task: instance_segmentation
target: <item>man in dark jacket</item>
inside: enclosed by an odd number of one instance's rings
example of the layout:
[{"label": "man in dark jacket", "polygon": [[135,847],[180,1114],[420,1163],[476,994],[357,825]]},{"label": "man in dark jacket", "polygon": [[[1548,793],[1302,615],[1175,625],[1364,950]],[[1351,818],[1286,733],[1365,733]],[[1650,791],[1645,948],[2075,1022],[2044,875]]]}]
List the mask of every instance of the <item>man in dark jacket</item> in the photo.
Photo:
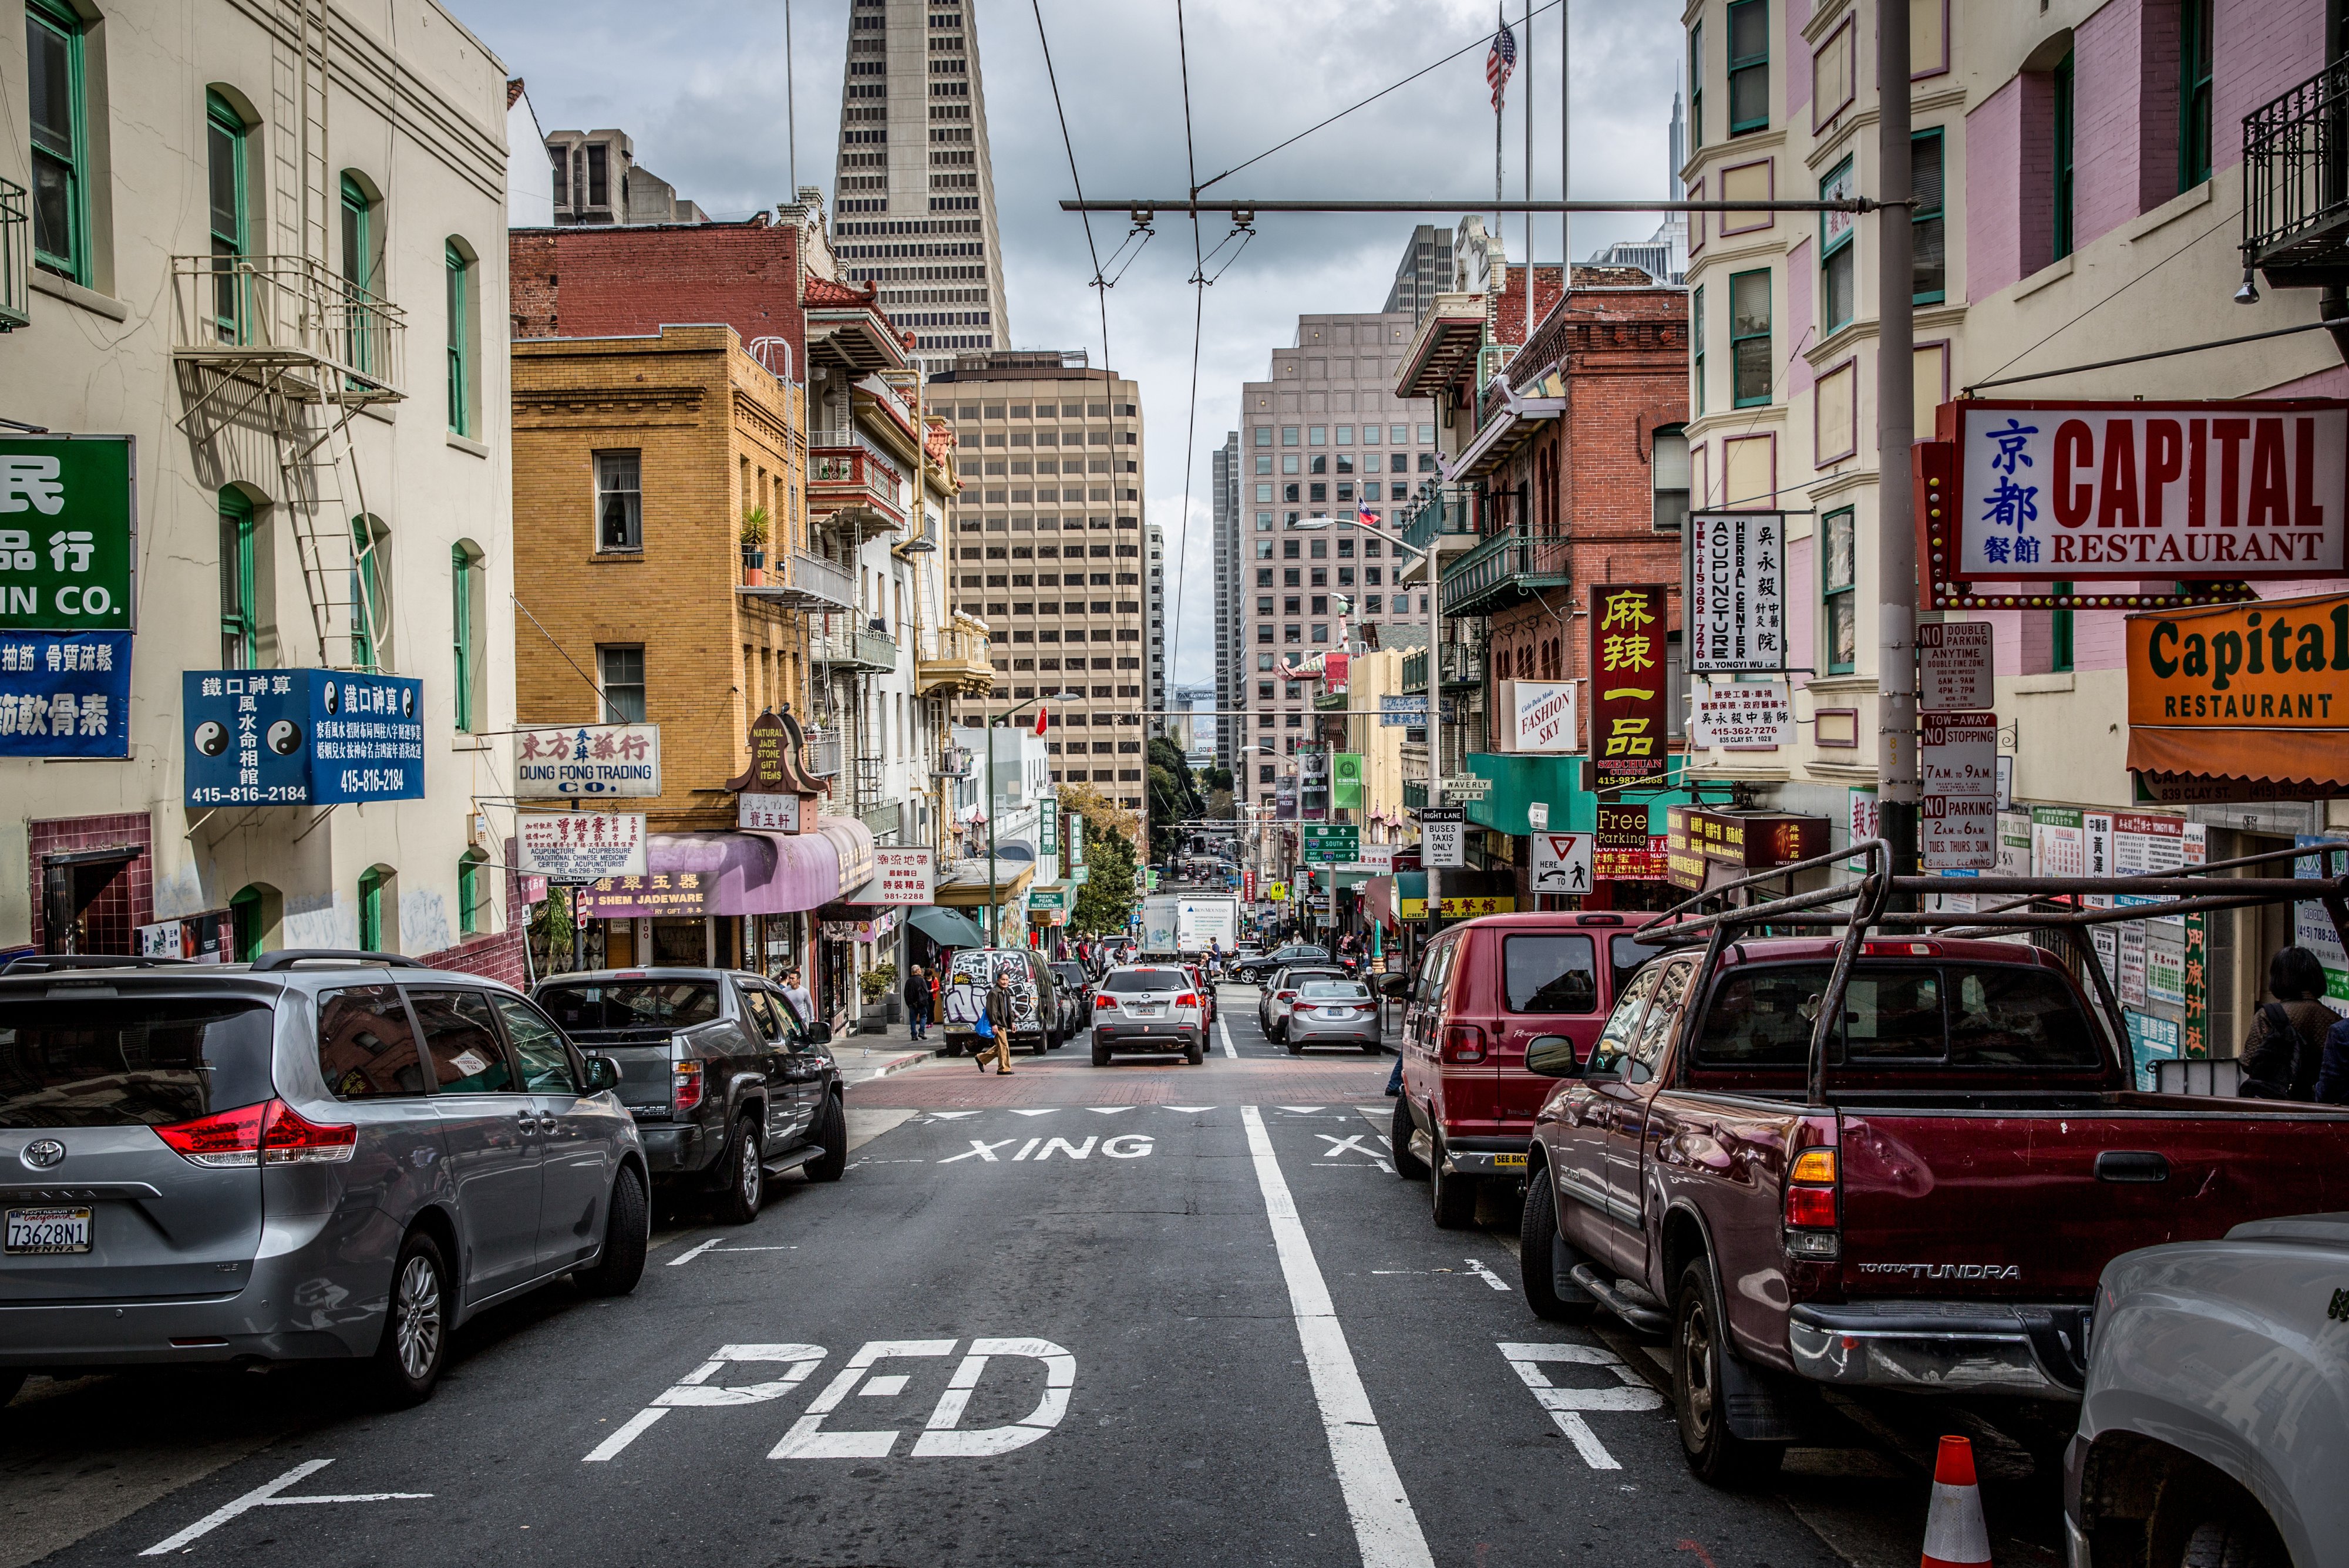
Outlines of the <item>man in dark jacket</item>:
[{"label": "man in dark jacket", "polygon": [[987,996],[986,1013],[993,1033],[976,1054],[977,1064],[983,1074],[988,1058],[991,1054],[997,1062],[998,1075],[1010,1075],[1009,1066],[1011,1037],[1016,1012],[1009,974],[999,971]]},{"label": "man in dark jacket", "polygon": [[2294,946],[2279,950],[2270,962],[2268,989],[2276,1000],[2260,1006],[2241,1048],[2240,1094],[2248,1097],[2305,1101],[2316,1098],[2320,1068],[2336,1016],[2320,999],[2325,992],[2325,977],[2319,961],[2306,949]]},{"label": "man in dark jacket", "polygon": [[923,966],[916,964],[910,966],[903,992],[909,1023],[911,1039],[917,1042],[925,1039],[932,1020],[933,996],[930,979]]}]

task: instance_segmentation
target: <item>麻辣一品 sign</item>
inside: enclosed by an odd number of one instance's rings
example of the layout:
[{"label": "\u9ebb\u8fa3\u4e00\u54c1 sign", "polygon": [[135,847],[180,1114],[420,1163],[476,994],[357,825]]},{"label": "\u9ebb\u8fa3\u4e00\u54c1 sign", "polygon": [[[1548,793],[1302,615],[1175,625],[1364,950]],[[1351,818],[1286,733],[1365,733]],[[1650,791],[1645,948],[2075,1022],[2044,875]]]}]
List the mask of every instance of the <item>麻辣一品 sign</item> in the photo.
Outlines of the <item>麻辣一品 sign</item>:
[{"label": "\u9ebb\u8fa3\u4e00\u54c1 sign", "polygon": [[1598,787],[1661,786],[1666,777],[1667,614],[1666,589],[1659,585],[1598,585],[1591,587],[1589,621],[1591,690],[1589,753]]}]

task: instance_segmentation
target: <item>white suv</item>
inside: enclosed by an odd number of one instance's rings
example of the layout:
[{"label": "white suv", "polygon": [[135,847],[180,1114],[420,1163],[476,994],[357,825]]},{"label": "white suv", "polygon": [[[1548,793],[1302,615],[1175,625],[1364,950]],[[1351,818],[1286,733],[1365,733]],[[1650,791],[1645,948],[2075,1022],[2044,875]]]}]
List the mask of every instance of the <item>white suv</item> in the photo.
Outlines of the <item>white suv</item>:
[{"label": "white suv", "polygon": [[1205,1060],[1205,998],[1185,969],[1172,964],[1120,966],[1107,972],[1093,995],[1092,1059],[1094,1066],[1106,1066],[1115,1052],[1164,1054],[1181,1053],[1194,1066]]}]

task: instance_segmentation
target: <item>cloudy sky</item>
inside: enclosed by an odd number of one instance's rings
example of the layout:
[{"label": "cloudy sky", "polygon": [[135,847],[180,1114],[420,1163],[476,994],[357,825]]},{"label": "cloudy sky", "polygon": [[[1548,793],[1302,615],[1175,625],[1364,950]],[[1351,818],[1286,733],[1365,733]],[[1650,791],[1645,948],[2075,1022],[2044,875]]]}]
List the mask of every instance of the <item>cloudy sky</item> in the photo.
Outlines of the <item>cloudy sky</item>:
[{"label": "cloudy sky", "polygon": [[[1219,192],[1238,197],[1427,198],[1474,196],[1492,188],[1493,119],[1482,71],[1495,11],[1484,0],[1186,0],[1192,134],[1203,182],[1470,43],[1478,47],[1392,95],[1222,182]],[[1209,453],[1236,421],[1239,383],[1266,376],[1271,350],[1292,343],[1298,314],[1379,308],[1414,222],[1454,223],[1457,212],[1414,218],[1271,217],[1206,295],[1199,347],[1189,529],[1182,530],[1193,340],[1192,240],[1188,223],[1162,216],[1155,235],[1108,296],[1108,362],[1141,382],[1147,434],[1148,517],[1185,538],[1184,571],[1169,570],[1169,629],[1180,628],[1171,680],[1213,681]],[[657,8],[624,0],[449,0],[527,84],[544,129],[624,128],[643,164],[717,216],[740,216],[786,198],[792,183],[782,0],[676,0]],[[1087,348],[1102,364],[1102,330],[1082,227],[1056,205],[1071,192],[1070,171],[1029,0],[963,0],[977,17],[1013,339],[1019,348]],[[1174,0],[1039,0],[1087,195],[1179,195],[1185,185],[1184,100]],[[1657,0],[1571,3],[1575,196],[1656,199],[1665,194],[1667,123],[1682,47],[1678,6]],[[1521,54],[1504,128],[1510,195],[1525,179],[1523,105],[1532,101],[1534,193],[1556,194],[1560,166],[1561,38],[1558,0],[1536,0],[1527,48],[1523,0],[1506,0]],[[846,0],[795,0],[792,14],[799,181],[831,189],[844,54]],[[1654,219],[1580,217],[1572,234],[1576,254],[1652,231]],[[1535,222],[1534,259],[1555,263],[1561,244],[1556,220]],[[1126,220],[1107,214],[1093,223],[1104,259],[1128,234]],[[1228,223],[1202,220],[1206,249],[1226,237]],[[1525,254],[1519,219],[1507,224],[1511,260]]]}]

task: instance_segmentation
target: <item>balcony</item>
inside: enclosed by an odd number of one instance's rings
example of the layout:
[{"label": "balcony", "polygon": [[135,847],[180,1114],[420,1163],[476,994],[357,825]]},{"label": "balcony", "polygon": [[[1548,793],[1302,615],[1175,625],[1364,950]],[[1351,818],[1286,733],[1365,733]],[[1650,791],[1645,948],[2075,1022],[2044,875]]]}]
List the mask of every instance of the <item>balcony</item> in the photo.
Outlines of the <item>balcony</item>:
[{"label": "balcony", "polygon": [[315,258],[279,254],[239,256],[184,255],[173,257],[173,358],[183,364],[210,369],[300,402],[349,405],[393,402],[402,400],[405,314],[382,297],[349,283]]},{"label": "balcony", "polygon": [[27,201],[25,187],[0,177],[0,333],[29,325],[29,278],[31,243]]},{"label": "balcony", "polygon": [[2349,282],[2349,60],[2341,60],[2243,118],[2244,185],[2242,254],[2246,266],[2259,268],[2273,287],[2320,287]]},{"label": "balcony", "polygon": [[1529,598],[1545,589],[1570,587],[1571,541],[1564,535],[1531,535],[1513,530],[1487,536],[1444,569],[1441,585],[1442,610],[1445,617],[1482,617]]},{"label": "balcony", "polygon": [[851,428],[810,431],[807,488],[809,511],[824,525],[854,532],[856,540],[904,529],[907,521],[903,499],[905,481],[901,469],[863,431]]},{"label": "balcony", "polygon": [[[1483,643],[1443,643],[1440,665],[1443,684],[1447,688],[1481,686],[1485,668],[1485,649]],[[1406,693],[1424,693],[1426,682],[1426,655],[1423,649],[1406,653],[1402,665],[1402,691]],[[1454,718],[1453,705],[1446,702],[1445,720]]]},{"label": "balcony", "polygon": [[936,631],[934,652],[926,656],[917,654],[915,669],[916,694],[928,696],[949,691],[964,695],[983,695],[992,686],[993,677],[988,632],[983,625],[959,614],[951,624]]},{"label": "balcony", "polygon": [[[1400,530],[1401,539],[1414,550],[1433,554],[1439,562],[1475,543],[1475,526],[1465,497],[1457,492],[1447,493],[1440,490],[1427,498]],[[1423,582],[1428,578],[1425,556],[1404,552],[1395,569],[1394,579],[1401,586]]]},{"label": "balcony", "polygon": [[812,662],[830,665],[837,671],[843,669],[885,672],[896,669],[899,650],[896,641],[885,633],[864,628],[843,628],[828,631],[811,631],[808,655]]},{"label": "balcony", "polygon": [[811,727],[806,729],[803,753],[805,772],[812,777],[822,779],[836,778],[842,771],[843,757],[843,738],[839,732]]},{"label": "balcony", "polygon": [[808,552],[796,550],[778,557],[774,566],[769,566],[764,585],[739,587],[737,592],[746,597],[764,600],[781,607],[815,613],[850,609],[855,605],[855,582],[848,569]]}]

